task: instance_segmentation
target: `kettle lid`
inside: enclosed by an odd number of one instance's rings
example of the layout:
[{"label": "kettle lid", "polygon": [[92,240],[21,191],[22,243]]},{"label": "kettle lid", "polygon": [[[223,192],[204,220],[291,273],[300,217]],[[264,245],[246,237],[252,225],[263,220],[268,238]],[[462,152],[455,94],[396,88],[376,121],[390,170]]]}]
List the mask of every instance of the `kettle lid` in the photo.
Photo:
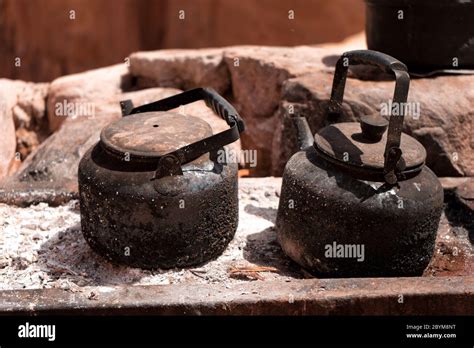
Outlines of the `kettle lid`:
[{"label": "kettle lid", "polygon": [[[387,130],[388,122],[382,116],[370,115],[362,117],[360,124],[356,122],[348,122],[331,124],[318,132],[315,136],[314,146],[328,156],[346,165],[368,168],[383,171],[385,159],[385,150],[387,139]],[[412,137],[402,132],[400,143],[400,149],[402,153],[402,158],[404,162],[404,170],[409,170],[423,165],[426,159],[426,151],[422,144]]]},{"label": "kettle lid", "polygon": [[121,158],[128,154],[130,158],[149,159],[157,159],[178,149],[206,138],[212,135],[212,130],[209,124],[200,118],[192,116],[187,116],[174,112],[146,112],[121,118],[105,127],[100,134],[100,140],[102,144],[108,152]]}]

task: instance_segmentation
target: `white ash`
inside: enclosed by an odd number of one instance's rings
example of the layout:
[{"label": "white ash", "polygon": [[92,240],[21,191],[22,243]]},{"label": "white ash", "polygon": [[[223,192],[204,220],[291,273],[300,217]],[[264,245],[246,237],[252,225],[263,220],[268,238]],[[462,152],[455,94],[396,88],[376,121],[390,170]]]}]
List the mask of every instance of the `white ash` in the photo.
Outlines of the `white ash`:
[{"label": "white ash", "polygon": [[[114,265],[92,251],[84,239],[81,232],[78,202],[74,201],[59,207],[50,207],[44,203],[26,208],[22,208],[0,204],[0,290],[46,288],[61,288],[75,292],[86,286],[139,285],[150,285],[184,283],[221,283],[228,288],[251,280],[264,281],[271,280],[290,281],[295,278],[311,277],[310,275],[286,257],[277,242],[274,227],[281,183],[281,179],[273,178],[241,179],[239,183],[239,226],[235,236],[225,251],[220,257],[201,266],[187,269],[161,270],[152,271]],[[451,226],[443,213],[439,228],[434,257],[425,272],[425,276],[457,275],[461,276],[471,274],[474,261],[474,253],[465,228]],[[253,268],[262,267],[273,268],[276,272],[263,271],[254,276],[231,277],[230,268]]]},{"label": "white ash", "polygon": [[131,285],[149,285],[181,283],[186,282],[235,284],[246,281],[245,277],[237,279],[229,276],[229,268],[258,266],[275,267],[279,272],[261,272],[259,278],[264,280],[279,279],[286,280],[296,277],[302,277],[299,267],[292,263],[282,252],[276,240],[274,228],[279,191],[281,181],[274,179],[262,185],[262,180],[256,185],[248,184],[241,185],[239,197],[240,210],[239,214],[239,226],[235,237],[223,254],[217,259],[196,268],[152,271],[115,265],[93,252],[84,239],[81,232],[78,202],[74,201],[60,207],[51,207],[44,203],[25,208],[0,204],[0,290],[44,288],[57,287],[75,291],[84,286]]}]

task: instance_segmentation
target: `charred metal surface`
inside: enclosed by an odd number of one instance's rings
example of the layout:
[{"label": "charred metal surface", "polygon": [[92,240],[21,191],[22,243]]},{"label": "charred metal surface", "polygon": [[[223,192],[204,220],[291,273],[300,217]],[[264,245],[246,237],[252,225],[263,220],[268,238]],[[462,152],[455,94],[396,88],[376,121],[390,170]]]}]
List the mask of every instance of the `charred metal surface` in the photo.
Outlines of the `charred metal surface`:
[{"label": "charred metal surface", "polygon": [[212,130],[209,124],[203,120],[196,117],[189,116],[185,116],[172,112],[156,112],[152,113],[144,113],[130,117],[125,117],[103,129],[100,138],[106,149],[111,149],[123,159],[124,153],[139,157],[162,156],[192,143],[208,137],[212,135]]},{"label": "charred metal surface", "polygon": [[360,125],[361,127],[362,135],[369,141],[375,142],[379,142],[382,138],[389,124],[389,122],[383,117],[377,114],[370,115],[366,115],[361,117]]},{"label": "charred metal surface", "polygon": [[[109,125],[102,130],[99,143],[86,153],[79,164],[78,174],[82,231],[85,238],[92,248],[112,261],[143,268],[165,268],[184,267],[202,263],[220,255],[234,236],[238,221],[238,207],[237,164],[217,161],[216,153],[226,145],[238,139],[244,128],[243,122],[235,109],[212,89],[197,88],[151,103],[134,108],[123,118]],[[229,129],[213,135],[209,123],[195,117],[166,111],[201,99],[228,123]]]},{"label": "charred metal surface", "polygon": [[[424,166],[426,151],[418,141],[402,132],[404,114],[390,115],[388,122],[378,115],[364,116],[360,123],[338,123],[325,127],[315,135],[314,145],[295,154],[287,163],[283,177],[281,196],[276,223],[279,242],[286,254],[296,262],[320,277],[412,276],[421,275],[432,258],[439,223],[443,207],[443,192],[440,182],[430,169]],[[396,80],[393,102],[397,106],[407,101],[410,79],[404,64],[392,57],[376,51],[366,50],[344,52],[337,62],[327,114],[329,119],[339,119],[349,65],[371,65],[393,72]],[[308,132],[303,127],[297,130]]]},{"label": "charred metal surface", "polygon": [[471,212],[471,215],[474,210],[474,179],[470,178],[467,182],[459,186],[456,191],[456,196],[458,197],[459,203],[463,205],[466,210]]},{"label": "charred metal surface", "polygon": [[[229,288],[221,285],[174,285],[152,286],[100,287],[85,287],[74,293],[59,289],[4,291],[0,291],[0,315],[44,315],[48,314],[124,315],[136,314],[145,315],[159,314],[164,315],[406,315],[471,315],[474,310],[474,277],[425,277],[418,278],[307,279],[288,282],[252,282]],[[403,304],[399,303],[399,297],[402,293],[404,300]]]},{"label": "charred metal surface", "polygon": [[[340,161],[350,165],[383,169],[384,165],[384,153],[387,136],[386,132],[382,135],[379,141],[374,142],[367,139],[361,132],[361,125],[355,122],[345,122],[335,124],[324,128],[315,135],[315,143],[322,151]],[[422,145],[415,139],[405,134],[402,134],[401,148],[406,168],[411,168],[419,166],[423,164],[426,158],[426,151]],[[347,156],[347,160],[344,160],[344,156]]]},{"label": "charred metal surface", "polygon": [[447,203],[446,210],[446,215],[451,224],[456,228],[463,227],[467,232],[471,245],[474,244],[474,178],[468,178],[466,180],[453,189],[447,190],[445,192],[445,200]]},{"label": "charred metal surface", "polygon": [[[420,276],[432,257],[438,224],[443,206],[443,193],[441,185],[434,174],[425,166],[417,176],[392,186],[377,182],[360,180],[345,172],[320,157],[314,148],[311,147],[294,155],[287,164],[283,179],[281,196],[276,224],[279,241],[285,252],[295,261],[322,277],[395,276]],[[334,243],[364,245],[365,255],[364,260],[360,262],[355,258],[329,258],[325,256],[326,246]]]},{"label": "charred metal surface", "polygon": [[450,73],[455,73],[463,69],[474,69],[474,11],[474,2],[468,1],[438,0],[440,1],[424,0],[411,1],[407,0],[366,0],[367,7],[366,14],[366,24],[367,44],[370,49],[381,51],[394,56],[406,63],[411,71],[424,73],[448,68]]},{"label": "charred metal surface", "polygon": [[[410,82],[410,77],[404,64],[393,57],[381,52],[370,50],[354,50],[343,53],[337,62],[333,80],[331,95],[327,110],[328,120],[339,121],[342,111],[342,106],[347,76],[348,69],[350,65],[370,65],[386,71],[391,71],[395,78],[395,88],[393,96],[393,105],[403,105],[407,100]],[[395,117],[389,117],[387,134],[383,153],[384,157],[384,169],[383,171],[384,181],[390,184],[396,184],[398,180],[402,180],[400,174],[406,167],[400,147],[404,117],[404,113],[392,115],[390,111],[390,116],[397,116]],[[362,133],[359,135],[366,140],[373,138],[373,132],[369,129],[379,128],[367,115],[361,119],[362,127]],[[356,152],[354,158],[360,158],[360,152]],[[366,166],[374,168],[374,163],[368,163]],[[371,154],[370,150],[372,146],[368,146],[367,153]],[[356,136],[360,134],[352,132],[350,136]],[[351,137],[347,137],[349,144]],[[324,128],[320,133],[324,133]]]},{"label": "charred metal surface", "polygon": [[112,161],[99,144],[85,154],[79,165],[79,186],[82,230],[86,239],[93,249],[113,261],[144,268],[166,268],[181,267],[198,264],[218,256],[232,239],[237,227],[238,219],[238,208],[237,163],[220,166],[209,160],[199,159],[183,166],[183,175],[166,177],[153,181],[154,169],[135,171],[124,169],[123,164]]}]

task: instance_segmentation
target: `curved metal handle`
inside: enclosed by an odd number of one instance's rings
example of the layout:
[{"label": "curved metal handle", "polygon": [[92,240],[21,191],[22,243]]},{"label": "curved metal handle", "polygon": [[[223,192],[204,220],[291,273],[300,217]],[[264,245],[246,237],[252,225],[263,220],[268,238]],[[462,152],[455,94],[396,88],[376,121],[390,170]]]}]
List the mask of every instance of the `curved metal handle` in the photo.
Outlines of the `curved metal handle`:
[{"label": "curved metal handle", "polygon": [[[336,65],[329,107],[329,114],[338,116],[341,112],[348,69],[350,65],[358,65],[362,64],[371,65],[393,72],[396,81],[392,104],[400,106],[402,103],[406,103],[408,95],[410,80],[406,65],[394,58],[386,54],[371,50],[355,50],[353,51],[345,52],[339,59]],[[385,148],[384,174],[386,182],[394,185],[397,181],[396,171],[402,169],[403,164],[401,158],[400,142],[404,118],[403,111],[400,116],[390,116],[388,130],[386,147]],[[401,111],[405,108],[399,108]]]},{"label": "curved metal handle", "polygon": [[156,171],[154,179],[170,175],[176,175],[182,173],[180,169],[181,165],[197,158],[206,153],[218,150],[224,146],[233,142],[240,138],[240,133],[245,130],[245,124],[233,106],[212,88],[196,88],[158,101],[133,108],[133,104],[131,100],[121,101],[122,115],[127,116],[139,113],[158,111],[165,111],[200,100],[204,100],[207,106],[211,108],[214,112],[225,120],[230,127],[229,129],[183,147],[165,155],[160,160],[159,168]]},{"label": "curved metal handle", "polygon": [[166,111],[200,100],[204,100],[207,106],[211,108],[214,112],[225,120],[229,125],[232,121],[236,122],[239,128],[239,132],[242,132],[246,129],[243,121],[233,106],[213,89],[211,88],[195,88],[170,97],[165,98],[158,101],[143,105],[135,108],[131,100],[120,101],[123,116],[127,116],[139,113],[157,111]]},{"label": "curved metal handle", "polygon": [[207,106],[211,108],[215,113],[223,118],[230,125],[231,121],[236,121],[240,133],[245,130],[245,126],[244,122],[239,115],[233,106],[213,89],[211,88],[202,88],[203,98]]}]

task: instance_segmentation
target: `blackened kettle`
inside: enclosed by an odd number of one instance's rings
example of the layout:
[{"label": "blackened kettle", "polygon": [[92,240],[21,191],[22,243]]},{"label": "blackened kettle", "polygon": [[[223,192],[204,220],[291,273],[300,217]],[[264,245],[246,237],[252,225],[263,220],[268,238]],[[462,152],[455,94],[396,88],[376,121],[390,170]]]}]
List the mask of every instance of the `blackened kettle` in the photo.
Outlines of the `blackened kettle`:
[{"label": "blackened kettle", "polygon": [[[79,182],[81,225],[84,237],[93,249],[112,261],[142,268],[169,268],[195,265],[219,256],[234,236],[238,222],[238,204],[237,163],[224,163],[218,152],[223,150],[224,146],[238,140],[244,128],[244,123],[234,108],[211,88],[197,88],[159,101],[134,108],[131,101],[122,102],[123,117],[105,127],[101,132],[100,141],[85,154],[79,164]],[[213,136],[210,125],[200,118],[167,111],[201,99],[228,123],[230,128]]]},{"label": "blackened kettle", "polygon": [[[404,118],[403,111],[399,116],[391,115],[388,120],[379,114],[360,117],[360,123],[354,122],[333,123],[322,129],[313,137],[305,117],[295,119],[303,149],[292,156],[285,167],[276,224],[278,239],[284,252],[300,265],[321,277],[413,276],[422,274],[432,256],[443,204],[443,190],[435,174],[425,165],[426,151],[418,141],[402,132]],[[396,80],[394,97],[391,105],[403,105],[407,100],[410,79],[405,65],[392,57],[375,51],[359,50],[344,53],[337,62],[328,112],[335,119],[341,112],[348,65],[367,64],[382,68],[393,73]]]}]

